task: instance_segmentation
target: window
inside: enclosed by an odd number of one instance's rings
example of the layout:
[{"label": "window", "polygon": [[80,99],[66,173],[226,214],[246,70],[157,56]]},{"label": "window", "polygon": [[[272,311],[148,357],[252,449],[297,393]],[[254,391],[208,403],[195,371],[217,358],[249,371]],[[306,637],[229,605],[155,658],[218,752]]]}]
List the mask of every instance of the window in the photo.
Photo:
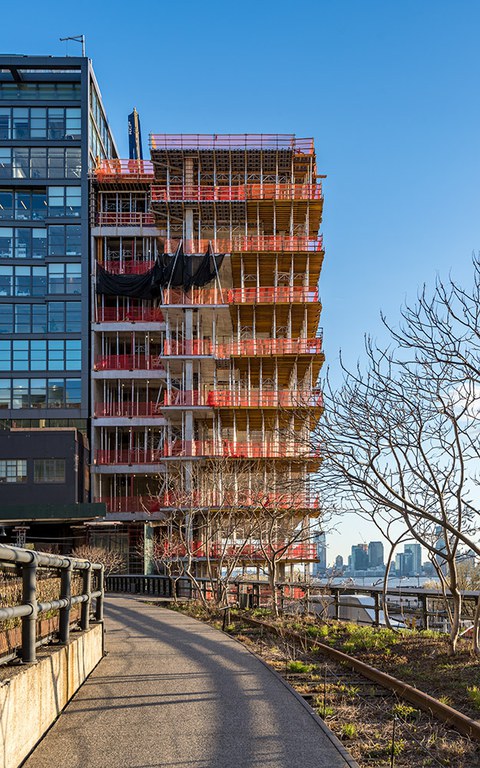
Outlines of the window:
[{"label": "window", "polygon": [[13,333],[13,304],[0,304],[0,333]]},{"label": "window", "polygon": [[50,264],[48,267],[48,292],[51,294],[80,294],[81,290],[81,264],[64,264]]},{"label": "window", "polygon": [[[0,148],[0,178],[8,178],[12,176],[12,152],[10,148]],[[1,109],[0,111],[0,121],[1,119]],[[1,122],[0,124],[0,134],[1,132]]]},{"label": "window", "polygon": [[34,462],[34,483],[65,483],[65,459],[36,459]]},{"label": "window", "polygon": [[22,459],[7,459],[5,460],[0,460],[0,483],[27,483],[27,461]]},{"label": "window", "polygon": [[[81,340],[73,340],[15,339],[13,340],[0,340],[0,370],[27,371],[62,370],[81,370]],[[29,323],[29,316],[22,316],[26,327]]]},{"label": "window", "polygon": [[13,218],[13,192],[9,190],[0,190],[0,218],[7,219]]},{"label": "window", "polygon": [[13,256],[14,250],[13,246],[14,242],[13,237],[13,228],[5,227],[0,227],[0,258],[12,258]]},{"label": "window", "polygon": [[76,225],[53,225],[48,228],[48,256],[81,256],[81,227]]},{"label": "window", "polygon": [[14,305],[15,315],[15,332],[19,334],[34,333],[43,334],[47,332],[47,308],[45,304],[33,304],[24,303]]},{"label": "window", "polygon": [[65,332],[74,333],[81,333],[81,302],[49,302],[48,307],[48,331],[51,333],[61,333]]},{"label": "window", "polygon": [[59,83],[9,83],[4,82],[0,84],[0,99],[9,100],[39,100],[48,101],[52,100],[67,101],[80,100],[81,96],[80,83],[76,82],[72,83],[63,82]]},{"label": "window", "polygon": [[48,206],[49,216],[53,217],[74,216],[80,216],[81,210],[81,187],[75,187],[53,186],[48,188]]},{"label": "window", "polygon": [[77,378],[48,378],[14,379],[0,378],[0,409],[57,408],[79,408],[81,404],[81,380]]},{"label": "window", "polygon": [[[20,189],[15,192],[15,204],[14,208],[15,212],[14,217],[20,220],[43,219],[47,216],[47,202],[45,190],[36,190]],[[10,208],[10,215],[2,218],[12,218],[12,211]],[[0,192],[0,205],[2,202]]]}]

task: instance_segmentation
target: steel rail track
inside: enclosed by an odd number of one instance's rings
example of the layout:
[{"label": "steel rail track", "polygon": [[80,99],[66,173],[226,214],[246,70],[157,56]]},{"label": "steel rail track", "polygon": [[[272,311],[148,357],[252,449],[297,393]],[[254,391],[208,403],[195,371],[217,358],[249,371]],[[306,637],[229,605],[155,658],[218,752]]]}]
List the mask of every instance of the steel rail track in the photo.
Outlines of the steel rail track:
[{"label": "steel rail track", "polygon": [[377,669],[356,658],[297,631],[282,627],[241,614],[239,618],[247,624],[261,628],[282,637],[294,639],[304,643],[306,647],[319,649],[322,654],[336,661],[353,669],[359,674],[386,689],[394,692],[399,696],[435,718],[454,728],[459,732],[473,740],[480,741],[480,722],[472,719],[450,706],[439,701],[432,696]]}]

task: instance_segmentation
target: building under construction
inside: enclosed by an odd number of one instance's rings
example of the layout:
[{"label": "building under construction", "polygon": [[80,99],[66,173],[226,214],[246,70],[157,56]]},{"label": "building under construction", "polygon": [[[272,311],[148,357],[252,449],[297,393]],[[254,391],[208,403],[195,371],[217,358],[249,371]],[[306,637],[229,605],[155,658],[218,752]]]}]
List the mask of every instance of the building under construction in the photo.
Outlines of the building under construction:
[{"label": "building under construction", "polygon": [[[305,519],[317,514],[317,501],[309,480],[320,462],[309,446],[309,436],[323,405],[316,381],[323,361],[318,284],[323,256],[322,238],[319,234],[323,201],[313,141],[289,135],[161,135],[150,137],[151,160],[101,160],[93,173],[92,227],[92,478],[95,500],[107,504],[107,518],[129,554],[129,572],[143,569],[168,522],[185,512],[198,575],[204,573],[203,563],[222,547],[222,527],[207,537],[197,522],[233,509],[244,519],[259,511],[285,513]],[[316,560],[315,544],[294,536],[280,559],[291,566]],[[242,566],[258,564],[263,554],[254,533],[242,543]]]}]

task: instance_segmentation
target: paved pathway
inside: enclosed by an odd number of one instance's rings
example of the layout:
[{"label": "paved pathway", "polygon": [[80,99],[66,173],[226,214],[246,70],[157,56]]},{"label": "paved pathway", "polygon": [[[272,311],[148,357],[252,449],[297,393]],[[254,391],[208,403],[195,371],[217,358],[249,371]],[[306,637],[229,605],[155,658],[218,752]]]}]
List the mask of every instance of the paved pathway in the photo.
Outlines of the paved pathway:
[{"label": "paved pathway", "polygon": [[307,707],[260,661],[230,637],[178,613],[127,597],[109,597],[106,606],[108,655],[103,659],[26,762],[24,768],[341,768],[356,765],[329,731],[314,718]]}]

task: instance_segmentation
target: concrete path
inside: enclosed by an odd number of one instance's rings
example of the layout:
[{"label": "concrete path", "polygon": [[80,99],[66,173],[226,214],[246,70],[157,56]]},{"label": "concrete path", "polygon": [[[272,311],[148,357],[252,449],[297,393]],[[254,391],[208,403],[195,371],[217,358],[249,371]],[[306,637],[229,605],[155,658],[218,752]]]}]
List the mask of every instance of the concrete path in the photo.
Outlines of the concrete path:
[{"label": "concrete path", "polygon": [[356,765],[329,731],[314,718],[307,707],[259,660],[231,638],[205,625],[175,612],[127,597],[108,597],[106,610],[108,654],[100,663],[26,762],[24,768],[341,768]]}]

